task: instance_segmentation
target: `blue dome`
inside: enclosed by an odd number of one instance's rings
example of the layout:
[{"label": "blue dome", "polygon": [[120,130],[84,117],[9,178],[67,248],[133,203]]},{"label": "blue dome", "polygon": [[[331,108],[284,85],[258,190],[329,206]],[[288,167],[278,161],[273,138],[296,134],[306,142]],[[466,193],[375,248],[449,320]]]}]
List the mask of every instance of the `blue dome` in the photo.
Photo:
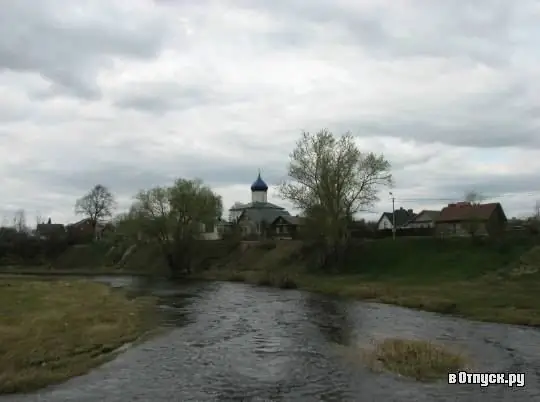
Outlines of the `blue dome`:
[{"label": "blue dome", "polygon": [[260,172],[256,180],[251,186],[251,191],[266,191],[269,189],[268,188],[267,184],[261,179]]}]

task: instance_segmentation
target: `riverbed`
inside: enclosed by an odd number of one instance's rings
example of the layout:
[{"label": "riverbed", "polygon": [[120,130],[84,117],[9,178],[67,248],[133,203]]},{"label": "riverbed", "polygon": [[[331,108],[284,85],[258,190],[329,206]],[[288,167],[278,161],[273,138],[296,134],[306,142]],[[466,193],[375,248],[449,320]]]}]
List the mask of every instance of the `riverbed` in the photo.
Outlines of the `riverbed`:
[{"label": "riverbed", "polygon": [[[236,283],[194,283],[181,285],[163,280],[125,277],[101,277],[95,279],[117,287],[124,287],[135,293],[151,293],[158,297],[163,326],[168,330],[144,343],[130,348],[116,359],[85,375],[31,394],[0,397],[1,402],[33,402],[200,401],[440,401],[540,401],[540,331],[532,328],[477,322],[381,304],[339,300],[296,290],[283,290]],[[498,372],[525,373],[525,388],[512,388],[502,385],[448,385],[445,380],[434,383],[422,383],[388,373],[373,373],[363,361],[360,350],[385,337],[395,337],[436,341],[462,351],[470,358],[474,372]]]}]

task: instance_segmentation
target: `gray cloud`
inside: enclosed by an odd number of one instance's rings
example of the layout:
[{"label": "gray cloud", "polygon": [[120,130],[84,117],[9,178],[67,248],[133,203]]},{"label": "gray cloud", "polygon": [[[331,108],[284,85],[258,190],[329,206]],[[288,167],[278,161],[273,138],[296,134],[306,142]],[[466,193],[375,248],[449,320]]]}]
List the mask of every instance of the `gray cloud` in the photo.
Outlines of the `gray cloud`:
[{"label": "gray cloud", "polygon": [[58,93],[65,93],[87,98],[94,98],[100,95],[100,89],[95,80],[100,69],[112,65],[112,56],[121,56],[139,59],[151,59],[157,56],[161,48],[166,30],[164,25],[160,24],[160,20],[131,12],[127,8],[100,1],[82,6],[55,0],[45,0],[37,2],[26,0],[7,0],[2,3],[2,13],[0,13],[0,69],[38,73],[53,84],[51,88],[41,94],[46,97]]},{"label": "gray cloud", "polygon": [[[393,59],[399,57],[415,57],[424,56],[469,58],[478,62],[493,65],[507,64],[509,61],[505,51],[509,51],[515,44],[513,28],[519,24],[519,20],[531,16],[504,0],[476,0],[468,2],[466,6],[458,2],[434,2],[427,0],[418,0],[403,7],[393,2],[373,2],[367,7],[362,7],[365,3],[350,2],[346,5],[342,3],[341,7],[323,0],[278,0],[270,3],[263,0],[240,0],[236,3],[248,8],[256,8],[271,13],[276,13],[301,27],[303,22],[332,25],[346,32],[348,36],[341,38],[358,44],[372,52],[375,56]],[[522,10],[535,4],[524,0]]]},{"label": "gray cloud", "polygon": [[120,108],[132,109],[145,112],[161,114],[170,110],[179,111],[185,110],[201,104],[207,104],[226,101],[226,97],[221,97],[210,87],[200,87],[188,84],[183,85],[172,82],[156,82],[152,83],[140,83],[129,88],[115,100],[115,105]]},{"label": "gray cloud", "polygon": [[[303,128],[312,131],[326,127],[337,133],[352,131],[365,151],[383,152],[393,162],[397,194],[409,208],[437,207],[471,189],[500,198],[511,215],[529,211],[540,175],[538,106],[540,99],[536,18],[539,12],[531,1],[475,0],[466,4],[420,0],[411,2],[298,0],[207,2],[122,2],[97,0],[82,7],[58,0],[3,2],[0,25],[0,168],[5,174],[0,183],[5,194],[0,210],[11,211],[21,208],[66,220],[73,218],[73,201],[98,182],[109,186],[125,203],[138,189],[171,183],[175,177],[200,177],[223,193],[225,204],[249,199],[249,187],[260,167],[267,182],[274,186],[284,178],[288,155]],[[382,191],[383,200],[372,209],[379,213],[389,205]],[[526,160],[527,170],[519,167]]]}]

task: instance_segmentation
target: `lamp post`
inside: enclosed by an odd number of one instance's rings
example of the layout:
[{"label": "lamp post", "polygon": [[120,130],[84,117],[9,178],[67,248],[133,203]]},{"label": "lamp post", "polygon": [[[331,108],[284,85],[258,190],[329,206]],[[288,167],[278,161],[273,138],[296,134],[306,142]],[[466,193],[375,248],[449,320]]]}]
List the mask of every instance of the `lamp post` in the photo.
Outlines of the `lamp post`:
[{"label": "lamp post", "polygon": [[392,235],[394,241],[396,238],[395,216],[395,197],[394,197],[392,192],[389,192],[389,194],[392,200]]}]

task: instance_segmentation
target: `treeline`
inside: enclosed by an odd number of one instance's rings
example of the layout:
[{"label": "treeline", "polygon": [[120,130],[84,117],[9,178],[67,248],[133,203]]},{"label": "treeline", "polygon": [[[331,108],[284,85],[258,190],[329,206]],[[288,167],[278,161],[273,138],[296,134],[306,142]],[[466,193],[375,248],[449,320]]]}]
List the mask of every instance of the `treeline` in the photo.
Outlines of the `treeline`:
[{"label": "treeline", "polygon": [[52,236],[45,238],[41,238],[30,232],[26,231],[19,231],[12,227],[0,227],[0,265],[39,265],[47,262],[57,257],[70,246],[76,244],[81,243],[82,239],[66,234],[62,236]]}]

